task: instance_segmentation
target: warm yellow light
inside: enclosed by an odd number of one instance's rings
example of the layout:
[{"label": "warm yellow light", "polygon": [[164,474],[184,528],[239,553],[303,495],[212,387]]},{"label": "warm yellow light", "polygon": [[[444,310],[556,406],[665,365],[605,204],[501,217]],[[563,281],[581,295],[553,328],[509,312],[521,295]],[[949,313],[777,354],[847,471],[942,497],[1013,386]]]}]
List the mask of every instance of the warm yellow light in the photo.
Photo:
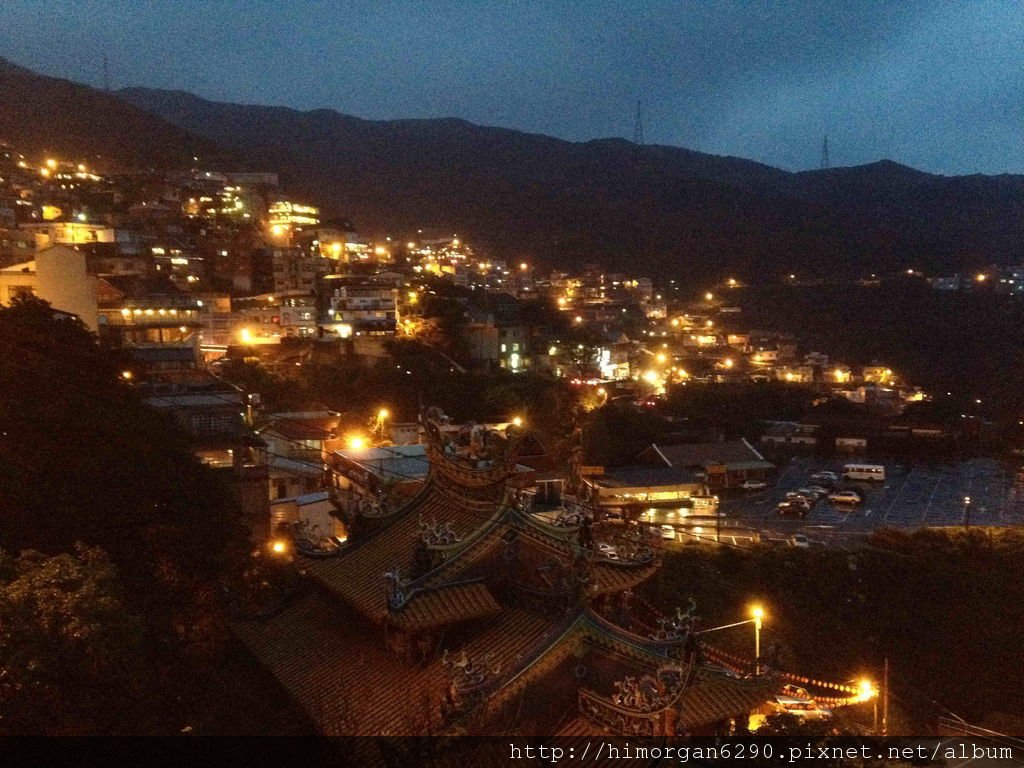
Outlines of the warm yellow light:
[{"label": "warm yellow light", "polygon": [[458,238],[454,238],[451,244],[455,247],[459,247],[460,243],[460,242]]},{"label": "warm yellow light", "polygon": [[124,370],[121,374],[122,378],[127,381],[132,379],[133,375],[132,371],[128,370]]},{"label": "warm yellow light", "polygon": [[49,177],[50,175],[50,170],[47,168],[41,168],[40,170],[40,174],[44,177]]},{"label": "warm yellow light", "polygon": [[709,328],[713,327],[714,324],[712,320],[707,320],[706,323],[706,327]]},{"label": "warm yellow light", "polygon": [[363,436],[354,435],[348,437],[347,442],[349,449],[356,451],[363,450],[366,446],[366,440]]},{"label": "warm yellow light", "polygon": [[858,699],[861,701],[868,701],[874,698],[878,695],[878,691],[873,682],[865,678],[858,681]]},{"label": "warm yellow light", "polygon": [[408,299],[410,304],[416,304],[418,301],[418,293],[415,291],[408,291]]},{"label": "warm yellow light", "polygon": [[284,225],[276,224],[271,227],[271,233],[275,236],[279,236],[283,234],[285,230]]},{"label": "warm yellow light", "polygon": [[758,605],[751,606],[751,615],[754,619],[759,620],[763,619],[765,614],[762,606]]},{"label": "warm yellow light", "polygon": [[665,354],[658,354],[656,358],[658,362],[664,364],[667,360],[667,358]]},{"label": "warm yellow light", "polygon": [[600,386],[597,390],[597,394],[603,396],[607,393],[606,392],[605,388],[601,387]]},{"label": "warm yellow light", "polygon": [[330,245],[330,249],[333,256],[337,257],[341,255],[340,254],[342,249],[342,242],[335,242]]},{"label": "warm yellow light", "polygon": [[658,373],[653,370],[649,370],[643,373],[643,379],[651,384],[657,383],[658,379]]},{"label": "warm yellow light", "polygon": [[511,421],[512,424],[517,427],[521,427],[524,422],[521,416],[514,416]]},{"label": "warm yellow light", "polygon": [[280,539],[272,541],[271,548],[272,552],[276,554],[284,554],[287,550],[287,545],[285,541]]},{"label": "warm yellow light", "polygon": [[566,305],[566,301],[567,301],[565,297],[558,297],[557,302],[560,307],[564,307]]},{"label": "warm yellow light", "polygon": [[670,324],[674,327],[678,327],[680,322],[678,318],[673,318]]},{"label": "warm yellow light", "polygon": [[411,250],[415,248],[415,243],[411,241],[406,244],[407,248],[407,249]]},{"label": "warm yellow light", "polygon": [[731,368],[734,366],[734,362],[731,358],[728,358],[724,359],[723,363],[726,368]]},{"label": "warm yellow light", "polygon": [[251,331],[247,328],[242,328],[239,334],[241,341],[245,344],[249,344],[253,342],[253,337]]},{"label": "warm yellow light", "polygon": [[554,356],[558,354],[558,348],[555,346],[550,346],[548,352],[549,356]]},{"label": "warm yellow light", "polygon": [[712,293],[708,291],[705,295],[705,299],[708,301],[712,301],[714,297]]},{"label": "warm yellow light", "polygon": [[520,270],[522,271],[526,271],[530,268],[529,267],[527,263],[524,262],[520,264]]},{"label": "warm yellow light", "polygon": [[987,276],[983,273],[978,273],[975,278],[978,283],[983,282],[985,281]]},{"label": "warm yellow light", "polygon": [[86,166],[83,164],[78,164],[77,168],[79,172],[84,173],[86,172]]},{"label": "warm yellow light", "polygon": [[384,420],[389,418],[390,414],[389,410],[385,408],[381,408],[378,412],[377,416],[379,420]]},{"label": "warm yellow light", "polygon": [[738,284],[735,278],[729,278],[728,283],[729,287],[734,287]]},{"label": "warm yellow light", "polygon": [[791,372],[786,372],[785,377],[786,381],[791,382],[794,380],[794,374]]},{"label": "warm yellow light", "polygon": [[583,322],[583,318],[582,317],[577,315],[575,318],[575,322],[578,324],[579,324]]},{"label": "warm yellow light", "polygon": [[50,169],[56,169],[57,165],[57,161],[54,159],[47,159],[46,162],[46,166]]},{"label": "warm yellow light", "polygon": [[376,256],[383,256],[387,255],[387,251],[386,247],[382,246],[377,246],[373,249]]}]

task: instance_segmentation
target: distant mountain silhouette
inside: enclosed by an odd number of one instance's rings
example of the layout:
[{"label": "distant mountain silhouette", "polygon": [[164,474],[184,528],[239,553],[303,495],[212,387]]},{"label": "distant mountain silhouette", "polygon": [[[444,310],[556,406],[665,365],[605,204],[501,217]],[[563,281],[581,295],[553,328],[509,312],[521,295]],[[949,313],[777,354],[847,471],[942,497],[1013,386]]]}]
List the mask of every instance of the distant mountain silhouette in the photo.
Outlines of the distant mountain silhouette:
[{"label": "distant mountain silhouette", "polygon": [[791,173],[743,159],[612,139],[576,143],[453,119],[368,121],[325,109],[303,112],[286,108],[217,103],[183,92],[132,88],[112,94],[0,65],[0,138],[32,146],[122,154],[126,161],[166,166],[200,153],[205,161],[222,150],[250,167],[278,171],[285,189],[322,207],[325,216],[346,216],[367,234],[405,236],[419,228],[438,227],[488,245],[496,255],[514,259],[533,255],[556,267],[593,261],[614,268],[703,283],[730,276],[773,279],[792,271],[824,277],[915,268],[947,273],[988,264],[1024,261],[1024,176],[937,176],[886,161],[858,167]]},{"label": "distant mountain silhouette", "polygon": [[101,159],[106,163],[113,161],[123,167],[164,169],[172,167],[188,167],[196,155],[212,160],[225,154],[210,140],[194,135],[107,92],[61,79],[42,76],[0,58],[0,140],[10,143],[26,154],[53,153],[70,160]]},{"label": "distant mountain silhouette", "polygon": [[885,161],[863,166],[793,174],[744,159],[714,156],[674,147],[636,145],[618,138],[576,143],[504,129],[481,127],[458,119],[367,121],[328,110],[301,112],[284,108],[215,103],[184,92],[132,89],[120,92],[131,103],[282,172],[290,187],[316,200],[330,213],[350,215],[366,231],[401,235],[425,225],[443,225],[486,241],[507,257],[534,253],[558,265],[593,260],[613,266],[705,280],[727,276],[776,277],[791,270],[822,276],[915,268],[946,271],[1024,259],[1024,177],[942,177]]}]

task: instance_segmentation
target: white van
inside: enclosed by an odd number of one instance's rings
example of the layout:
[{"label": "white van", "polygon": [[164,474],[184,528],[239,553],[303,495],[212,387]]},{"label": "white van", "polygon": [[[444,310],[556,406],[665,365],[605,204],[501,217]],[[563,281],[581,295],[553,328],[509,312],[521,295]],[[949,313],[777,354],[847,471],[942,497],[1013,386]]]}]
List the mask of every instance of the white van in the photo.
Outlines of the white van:
[{"label": "white van", "polygon": [[884,465],[863,464],[846,464],[843,468],[843,473],[844,477],[850,480],[860,480],[884,482],[885,478],[885,469]]}]

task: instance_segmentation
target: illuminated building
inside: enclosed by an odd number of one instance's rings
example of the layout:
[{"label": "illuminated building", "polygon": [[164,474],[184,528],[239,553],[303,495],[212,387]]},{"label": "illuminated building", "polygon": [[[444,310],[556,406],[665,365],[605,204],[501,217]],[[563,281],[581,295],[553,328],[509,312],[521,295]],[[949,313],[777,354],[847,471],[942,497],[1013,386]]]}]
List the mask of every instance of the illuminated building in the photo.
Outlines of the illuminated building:
[{"label": "illuminated building", "polygon": [[319,209],[315,207],[284,200],[277,200],[270,203],[267,215],[267,223],[269,231],[273,238],[288,237],[295,232],[316,227],[319,223]]},{"label": "illuminated building", "polygon": [[330,305],[326,315],[322,320],[321,325],[336,327],[343,326],[356,335],[394,335],[398,319],[398,300],[399,290],[395,281],[377,278],[354,278],[331,276],[325,279],[325,284],[331,291],[329,299]]}]

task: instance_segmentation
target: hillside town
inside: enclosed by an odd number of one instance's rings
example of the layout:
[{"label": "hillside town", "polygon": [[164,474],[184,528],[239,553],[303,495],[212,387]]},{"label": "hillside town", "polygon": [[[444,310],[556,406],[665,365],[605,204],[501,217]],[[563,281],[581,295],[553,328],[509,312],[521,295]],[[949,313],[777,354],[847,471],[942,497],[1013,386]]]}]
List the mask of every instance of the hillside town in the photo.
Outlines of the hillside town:
[{"label": "hillside town", "polygon": [[[225,590],[234,634],[320,734],[541,733],[555,723],[561,737],[749,734],[789,716],[800,723],[839,722],[851,733],[891,733],[889,680],[840,663],[812,670],[779,642],[761,643],[772,610],[761,603],[720,605],[721,628],[702,621],[692,595],[655,607],[649,586],[665,558],[697,548],[860,551],[876,528],[969,527],[1024,525],[1019,479],[984,461],[953,481],[908,468],[916,457],[957,465],[968,454],[986,455],[991,425],[974,413],[949,419],[924,408],[934,397],[879,359],[857,366],[790,333],[752,328],[744,316],[744,283],[735,277],[713,285],[685,285],[586,265],[572,271],[495,258],[456,224],[369,239],[350,220],[324,217],[311,201],[294,198],[273,172],[208,168],[198,157],[189,172],[118,169],[103,159],[35,157],[0,147],[0,306],[12,309],[43,299],[55,318],[77,318],[120,363],[120,384],[187,437],[190,454],[225,481],[242,513],[254,562],[274,573],[261,586]],[[964,283],[1015,295],[1020,271],[992,269]],[[422,394],[428,385],[460,391],[443,409]],[[337,389],[344,377],[381,384],[379,391]],[[356,671],[329,649],[348,649],[366,660]],[[524,383],[536,388],[503,399],[492,392]],[[43,341],[28,336],[13,341],[30,349]]]}]

